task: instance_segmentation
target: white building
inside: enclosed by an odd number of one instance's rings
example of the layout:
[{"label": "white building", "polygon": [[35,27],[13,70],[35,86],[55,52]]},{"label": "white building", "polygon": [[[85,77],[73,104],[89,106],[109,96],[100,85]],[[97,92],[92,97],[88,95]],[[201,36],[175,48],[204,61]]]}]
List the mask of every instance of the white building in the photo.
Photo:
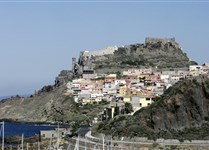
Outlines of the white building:
[{"label": "white building", "polygon": [[168,74],[161,74],[160,76],[160,80],[161,80],[166,83],[168,83],[169,79],[170,79],[170,75]]},{"label": "white building", "polygon": [[203,67],[204,66],[198,65],[190,65],[189,67],[189,71],[200,71]]},{"label": "white building", "polygon": [[123,79],[119,80],[115,80],[115,85],[122,84],[126,84],[126,81]]}]

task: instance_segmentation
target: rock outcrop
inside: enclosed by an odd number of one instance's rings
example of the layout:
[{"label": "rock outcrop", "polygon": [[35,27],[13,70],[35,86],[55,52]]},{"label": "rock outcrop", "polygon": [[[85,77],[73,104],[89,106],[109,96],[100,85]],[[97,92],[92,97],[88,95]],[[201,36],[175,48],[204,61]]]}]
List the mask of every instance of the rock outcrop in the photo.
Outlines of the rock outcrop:
[{"label": "rock outcrop", "polygon": [[82,74],[83,70],[92,70],[92,68],[96,70],[96,72],[105,72],[113,70],[121,70],[129,68],[138,67],[152,67],[161,69],[162,68],[182,68],[187,67],[195,62],[190,62],[190,61],[186,54],[182,50],[178,43],[176,42],[174,38],[167,39],[155,38],[146,38],[144,44],[133,44],[120,47],[109,47],[105,49],[98,51],[91,52],[87,51],[80,52],[80,56],[77,63],[75,58],[73,58],[72,70],[74,70],[74,73],[79,75]]},{"label": "rock outcrop", "polygon": [[58,76],[56,77],[55,81],[55,85],[56,87],[67,83],[67,82],[72,80],[73,78],[73,72],[69,70],[62,70]]},{"label": "rock outcrop", "polygon": [[209,78],[194,78],[192,79],[188,79],[185,81],[178,83],[173,87],[167,90],[163,97],[159,98],[158,101],[146,109],[142,110],[142,111],[135,114],[134,117],[139,119],[142,125],[150,128],[156,131],[161,130],[177,129],[188,128],[196,126],[200,126],[208,120],[209,116]]}]

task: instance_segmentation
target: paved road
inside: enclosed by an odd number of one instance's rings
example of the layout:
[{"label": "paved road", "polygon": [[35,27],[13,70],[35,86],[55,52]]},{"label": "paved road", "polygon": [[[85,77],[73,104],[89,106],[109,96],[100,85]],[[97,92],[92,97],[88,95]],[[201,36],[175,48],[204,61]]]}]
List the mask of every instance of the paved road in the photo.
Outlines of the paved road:
[{"label": "paved road", "polygon": [[[155,141],[151,140],[137,141],[122,141],[112,140],[112,143],[130,144],[143,144],[147,145],[146,144],[150,145],[156,143],[162,145],[162,146],[167,145],[184,145],[188,146],[191,145],[200,146],[198,145],[203,146],[209,146],[209,141],[207,140],[196,140],[188,141],[188,140],[183,142],[179,142],[181,141],[175,139],[171,140],[170,140],[159,139]],[[94,137],[91,135],[91,131],[89,131],[86,135],[87,139],[88,139],[95,142],[96,141],[100,141],[101,143],[102,139],[100,138]]]}]

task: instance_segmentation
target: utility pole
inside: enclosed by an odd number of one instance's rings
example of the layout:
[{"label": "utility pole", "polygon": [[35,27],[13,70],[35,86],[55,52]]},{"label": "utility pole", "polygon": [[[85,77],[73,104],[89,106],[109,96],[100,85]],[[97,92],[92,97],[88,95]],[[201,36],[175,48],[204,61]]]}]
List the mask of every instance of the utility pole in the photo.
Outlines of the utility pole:
[{"label": "utility pole", "polygon": [[2,128],[1,126],[2,130],[2,150],[4,150],[4,121],[0,123],[1,125],[2,123]]},{"label": "utility pole", "polygon": [[52,141],[52,132],[51,134],[49,146],[48,148],[51,149]]},{"label": "utility pole", "polygon": [[103,150],[105,150],[104,143],[104,139],[105,135],[103,135]]},{"label": "utility pole", "polygon": [[38,150],[40,150],[40,144],[38,140]]},{"label": "utility pole", "polygon": [[26,145],[26,149],[28,150],[28,142]]},{"label": "utility pole", "polygon": [[80,141],[79,137],[80,138],[78,134],[78,150],[79,150],[79,139]]},{"label": "utility pole", "polygon": [[163,141],[163,150],[166,150],[165,143],[165,138]]},{"label": "utility pole", "polygon": [[86,135],[85,138],[85,150],[87,150],[86,143]]},{"label": "utility pole", "polygon": [[79,134],[77,138],[77,139],[74,150],[79,150]]},{"label": "utility pole", "polygon": [[23,141],[24,135],[22,134],[21,147],[22,147],[21,150],[23,150]]},{"label": "utility pole", "polygon": [[112,134],[111,136],[111,144],[110,142],[111,146],[110,144],[110,150],[112,150],[113,145],[112,144]]},{"label": "utility pole", "polygon": [[59,121],[58,123],[58,130],[57,128],[58,132],[57,145],[57,149],[59,149],[59,141],[60,143],[59,139],[60,141],[59,137],[60,139],[60,135],[59,131],[60,133],[59,128]]},{"label": "utility pole", "polygon": [[67,150],[71,150],[71,145],[70,142],[67,148]]},{"label": "utility pole", "polygon": [[4,150],[4,121],[2,124],[2,150]]}]

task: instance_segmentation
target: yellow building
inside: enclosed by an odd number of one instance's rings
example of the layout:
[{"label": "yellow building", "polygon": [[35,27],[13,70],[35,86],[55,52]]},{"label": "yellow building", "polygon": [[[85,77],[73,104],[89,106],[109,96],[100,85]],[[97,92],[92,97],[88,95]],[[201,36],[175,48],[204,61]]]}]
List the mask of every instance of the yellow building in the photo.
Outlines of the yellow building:
[{"label": "yellow building", "polygon": [[150,104],[154,102],[154,96],[150,95],[140,95],[140,107],[146,107],[150,105]]},{"label": "yellow building", "polygon": [[117,94],[122,97],[125,97],[123,96],[127,95],[127,86],[123,84],[118,84],[116,88],[117,90]]},{"label": "yellow building", "polygon": [[190,71],[190,75],[194,77],[197,76],[201,75],[200,74],[200,72],[198,71]]},{"label": "yellow building", "polygon": [[147,107],[148,106],[152,103],[153,103],[155,98],[154,95],[149,94],[149,96],[147,93],[147,95],[140,93],[142,94],[134,95],[129,95],[123,96],[123,99],[124,103],[131,103],[133,108],[133,112],[134,111],[133,113],[140,109],[143,107]]},{"label": "yellow building", "polygon": [[128,102],[126,103],[131,103],[131,96],[125,96],[124,95],[123,99],[124,103]]}]

